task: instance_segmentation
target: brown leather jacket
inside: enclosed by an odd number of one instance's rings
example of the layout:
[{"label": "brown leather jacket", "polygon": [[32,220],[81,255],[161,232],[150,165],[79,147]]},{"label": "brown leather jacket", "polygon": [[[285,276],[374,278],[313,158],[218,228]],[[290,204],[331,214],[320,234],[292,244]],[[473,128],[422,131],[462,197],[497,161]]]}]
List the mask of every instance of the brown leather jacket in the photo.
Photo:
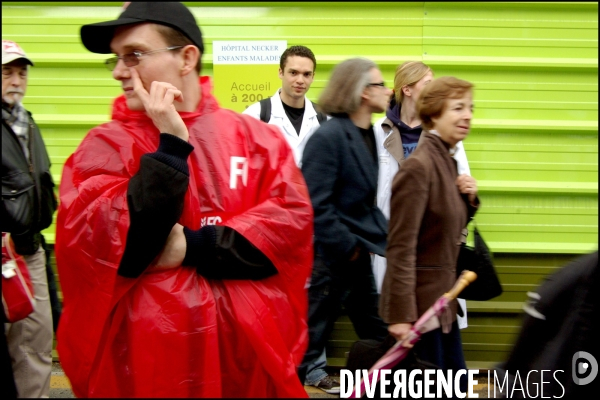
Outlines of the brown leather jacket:
[{"label": "brown leather jacket", "polygon": [[[458,175],[456,163],[449,153],[449,146],[437,136],[430,133],[424,133],[417,149],[403,164],[393,181],[392,187],[391,212],[386,253],[387,269],[380,298],[379,313],[386,323],[413,323],[443,294],[452,287],[456,279],[456,265],[462,237],[462,230],[475,213],[480,201],[476,199],[475,206],[470,204],[465,196],[460,194],[455,182]],[[456,300],[450,304],[453,319],[456,319]]]}]

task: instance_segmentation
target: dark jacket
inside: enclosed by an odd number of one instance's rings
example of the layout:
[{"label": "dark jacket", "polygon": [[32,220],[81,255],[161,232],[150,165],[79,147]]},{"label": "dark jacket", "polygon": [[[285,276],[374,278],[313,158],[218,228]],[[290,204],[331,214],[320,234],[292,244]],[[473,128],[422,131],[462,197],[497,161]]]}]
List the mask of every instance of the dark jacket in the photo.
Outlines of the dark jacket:
[{"label": "dark jacket", "polygon": [[[462,230],[476,211],[476,207],[471,206],[465,196],[461,195],[455,182],[458,175],[456,163],[449,153],[448,145],[437,136],[430,133],[425,133],[421,142],[412,155],[405,161],[394,179],[392,186],[391,211],[389,227],[388,246],[386,250],[387,268],[380,299],[380,314],[386,323],[413,323],[443,294],[451,288],[456,280],[456,264],[460,248]],[[450,304],[454,320],[456,317],[456,300]]]},{"label": "dark jacket", "polygon": [[38,248],[40,244],[40,231],[51,225],[53,214],[57,206],[57,202],[54,192],[54,184],[50,171],[50,160],[38,127],[29,112],[29,147],[31,161],[27,160],[17,137],[7,122],[3,118],[2,125],[2,230],[11,233],[17,252],[24,255],[33,254]]},{"label": "dark jacket", "polygon": [[[509,374],[507,386],[511,388],[518,370],[523,383],[527,385],[528,394],[543,390],[547,397],[562,398],[592,398],[598,392],[598,378],[588,384],[576,383],[572,377],[576,376],[580,379],[589,379],[593,372],[582,374],[578,370],[578,365],[582,362],[590,362],[590,355],[598,361],[600,354],[599,336],[600,302],[600,270],[598,266],[598,250],[591,253],[578,257],[546,278],[533,293],[528,293],[529,301],[524,307],[525,313],[521,328],[507,361],[496,368],[503,378],[505,371]],[[546,381],[539,373],[544,370],[558,372],[553,376],[546,372]],[[529,370],[533,372],[535,378],[531,379],[528,374]],[[520,397],[518,392],[510,397]]]},{"label": "dark jacket", "polygon": [[302,171],[308,187],[314,211],[315,252],[321,254],[326,262],[347,261],[352,255],[357,245],[369,251],[380,255],[384,254],[386,244],[387,222],[381,211],[376,205],[375,201],[378,171],[378,166],[369,151],[360,131],[347,116],[336,116],[323,124],[308,141],[303,153],[302,164]]}]

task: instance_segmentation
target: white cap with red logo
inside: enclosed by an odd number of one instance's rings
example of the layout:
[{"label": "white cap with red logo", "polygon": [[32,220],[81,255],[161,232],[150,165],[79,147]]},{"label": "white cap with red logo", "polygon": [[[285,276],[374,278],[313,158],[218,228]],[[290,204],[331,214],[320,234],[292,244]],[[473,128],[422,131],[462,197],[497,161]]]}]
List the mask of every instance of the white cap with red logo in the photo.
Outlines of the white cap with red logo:
[{"label": "white cap with red logo", "polygon": [[2,40],[2,65],[7,64],[17,59],[22,58],[26,60],[30,65],[34,65],[32,61],[28,58],[22,48],[16,43],[12,41],[6,40]]}]

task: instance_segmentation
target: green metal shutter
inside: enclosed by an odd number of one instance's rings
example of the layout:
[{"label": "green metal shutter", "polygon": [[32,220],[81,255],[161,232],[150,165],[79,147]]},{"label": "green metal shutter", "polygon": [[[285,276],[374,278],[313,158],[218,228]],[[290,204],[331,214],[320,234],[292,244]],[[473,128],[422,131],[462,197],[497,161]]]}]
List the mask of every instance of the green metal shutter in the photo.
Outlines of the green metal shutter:
[{"label": "green metal shutter", "polygon": [[[202,69],[204,75],[212,75],[212,40],[287,40],[289,46],[300,44],[310,47],[317,57],[317,73],[308,97],[316,101],[335,63],[358,55],[378,62],[387,83],[392,84],[396,66],[407,60],[422,60],[433,68],[436,76],[453,75],[475,83],[475,110],[472,131],[465,144],[472,174],[478,180],[482,207],[477,216],[478,227],[494,254],[505,293],[491,302],[469,302],[469,328],[462,331],[465,353],[470,367],[486,367],[505,358],[520,324],[521,303],[546,275],[578,255],[598,248],[598,5],[594,2],[438,2],[334,2],[188,3],[203,31],[206,48]],[[2,2],[3,39],[16,40],[36,63],[30,74],[28,92],[24,103],[38,122],[51,155],[54,180],[59,183],[64,162],[90,128],[109,119],[111,102],[121,89],[101,62],[106,56],[88,53],[79,41],[80,25],[117,18],[122,3]],[[341,317],[327,349],[331,365],[343,365],[345,352],[356,337],[346,317]],[[45,232],[51,244],[54,240],[54,225]]]}]

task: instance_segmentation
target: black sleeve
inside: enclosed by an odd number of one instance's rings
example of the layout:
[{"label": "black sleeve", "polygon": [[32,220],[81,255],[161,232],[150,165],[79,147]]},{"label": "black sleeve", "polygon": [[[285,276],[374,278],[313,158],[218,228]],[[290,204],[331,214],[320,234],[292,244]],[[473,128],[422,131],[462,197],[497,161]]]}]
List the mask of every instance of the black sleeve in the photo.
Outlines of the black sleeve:
[{"label": "black sleeve", "polygon": [[173,227],[182,214],[185,194],[189,183],[189,172],[186,159],[194,148],[189,143],[173,135],[161,133],[159,146],[156,152],[143,155],[140,161],[140,169],[131,179],[129,183],[127,197],[130,219],[130,223],[125,250],[118,269],[118,274],[125,277],[137,277],[144,271],[162,250]]},{"label": "black sleeve", "polygon": [[277,270],[270,260],[244,237],[233,229],[225,226],[217,226],[207,225],[198,230],[191,230],[184,227],[187,248],[185,257],[182,264],[196,267],[199,274],[210,279],[249,279],[256,280],[265,278],[276,274]]}]

